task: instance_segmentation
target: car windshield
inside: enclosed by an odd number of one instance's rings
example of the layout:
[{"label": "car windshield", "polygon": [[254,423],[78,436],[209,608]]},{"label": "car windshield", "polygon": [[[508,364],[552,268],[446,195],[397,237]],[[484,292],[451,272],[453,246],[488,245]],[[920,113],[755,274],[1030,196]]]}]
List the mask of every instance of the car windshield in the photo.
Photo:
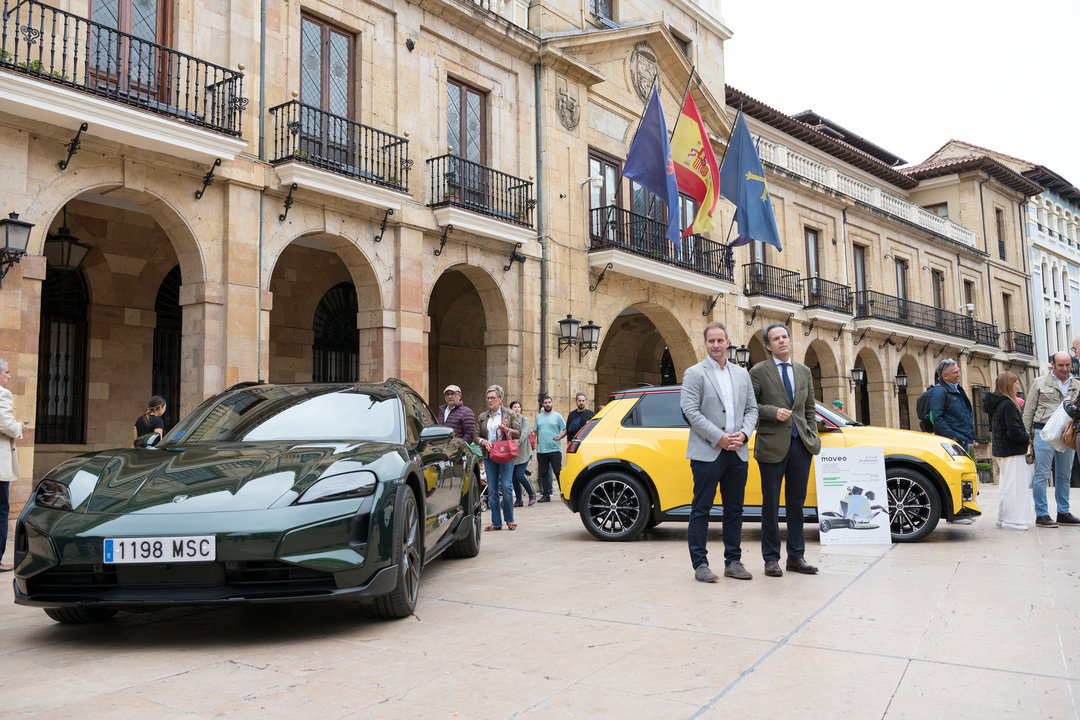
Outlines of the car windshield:
[{"label": "car windshield", "polygon": [[299,386],[271,386],[246,388],[202,405],[186,417],[165,436],[162,444],[177,444],[235,442],[361,440],[401,443],[403,438],[403,424],[398,397],[394,395],[381,396],[338,386],[321,387]]},{"label": "car windshield", "polygon": [[819,402],[816,406],[816,412],[821,416],[825,418],[838,427],[853,426],[856,424],[850,419],[838,414],[827,408]]}]

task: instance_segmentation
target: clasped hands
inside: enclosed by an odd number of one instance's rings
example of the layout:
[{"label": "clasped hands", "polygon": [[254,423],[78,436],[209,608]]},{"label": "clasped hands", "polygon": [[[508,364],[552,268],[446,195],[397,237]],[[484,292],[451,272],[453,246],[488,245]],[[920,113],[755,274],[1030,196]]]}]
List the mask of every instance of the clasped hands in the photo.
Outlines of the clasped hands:
[{"label": "clasped hands", "polygon": [[732,451],[736,450],[743,445],[745,436],[741,431],[738,431],[733,433],[726,433],[722,435],[717,445],[720,449],[725,450]]}]

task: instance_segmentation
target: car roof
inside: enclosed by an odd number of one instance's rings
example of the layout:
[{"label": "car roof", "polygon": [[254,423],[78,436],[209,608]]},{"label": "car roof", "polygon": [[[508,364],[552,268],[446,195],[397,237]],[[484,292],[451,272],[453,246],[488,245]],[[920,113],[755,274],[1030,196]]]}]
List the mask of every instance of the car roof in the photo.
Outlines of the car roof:
[{"label": "car roof", "polygon": [[631,389],[627,389],[613,392],[608,395],[610,400],[639,397],[648,394],[671,393],[677,393],[681,392],[681,385],[667,385],[665,386],[645,386]]}]

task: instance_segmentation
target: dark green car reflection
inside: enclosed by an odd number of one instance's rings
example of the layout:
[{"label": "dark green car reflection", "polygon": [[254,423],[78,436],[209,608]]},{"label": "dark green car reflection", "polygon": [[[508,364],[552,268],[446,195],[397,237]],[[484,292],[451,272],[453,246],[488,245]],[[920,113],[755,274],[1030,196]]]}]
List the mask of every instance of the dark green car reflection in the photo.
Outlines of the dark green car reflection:
[{"label": "dark green car reflection", "polygon": [[481,521],[478,470],[474,453],[447,428],[438,425],[428,406],[404,382],[392,379],[382,384],[239,385],[206,400],[160,440],[153,434],[140,439],[136,447],[85,454],[61,464],[40,481],[18,520],[15,535],[15,602],[44,608],[49,617],[65,623],[104,620],[118,611],[162,606],[339,599],[359,599],[379,617],[404,617],[415,610],[422,567],[441,552],[453,557],[475,557],[479,551]]}]

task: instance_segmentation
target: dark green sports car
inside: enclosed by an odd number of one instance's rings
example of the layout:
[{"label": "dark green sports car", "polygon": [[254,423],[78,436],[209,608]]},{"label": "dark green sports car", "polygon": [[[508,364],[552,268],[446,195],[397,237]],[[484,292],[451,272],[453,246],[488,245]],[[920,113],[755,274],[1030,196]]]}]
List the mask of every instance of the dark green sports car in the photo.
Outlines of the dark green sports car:
[{"label": "dark green sports car", "polygon": [[85,454],[61,464],[43,477],[18,520],[15,536],[15,602],[44,608],[49,617],[65,623],[104,620],[119,610],[181,605],[295,601],[332,598],[361,600],[380,617],[404,617],[414,612],[423,565],[442,552],[458,558],[478,555],[481,523],[479,475],[474,453],[447,428],[438,425],[425,402],[402,381],[390,380],[382,384],[239,385],[206,400],[161,439],[152,434],[139,439],[137,447]]}]

